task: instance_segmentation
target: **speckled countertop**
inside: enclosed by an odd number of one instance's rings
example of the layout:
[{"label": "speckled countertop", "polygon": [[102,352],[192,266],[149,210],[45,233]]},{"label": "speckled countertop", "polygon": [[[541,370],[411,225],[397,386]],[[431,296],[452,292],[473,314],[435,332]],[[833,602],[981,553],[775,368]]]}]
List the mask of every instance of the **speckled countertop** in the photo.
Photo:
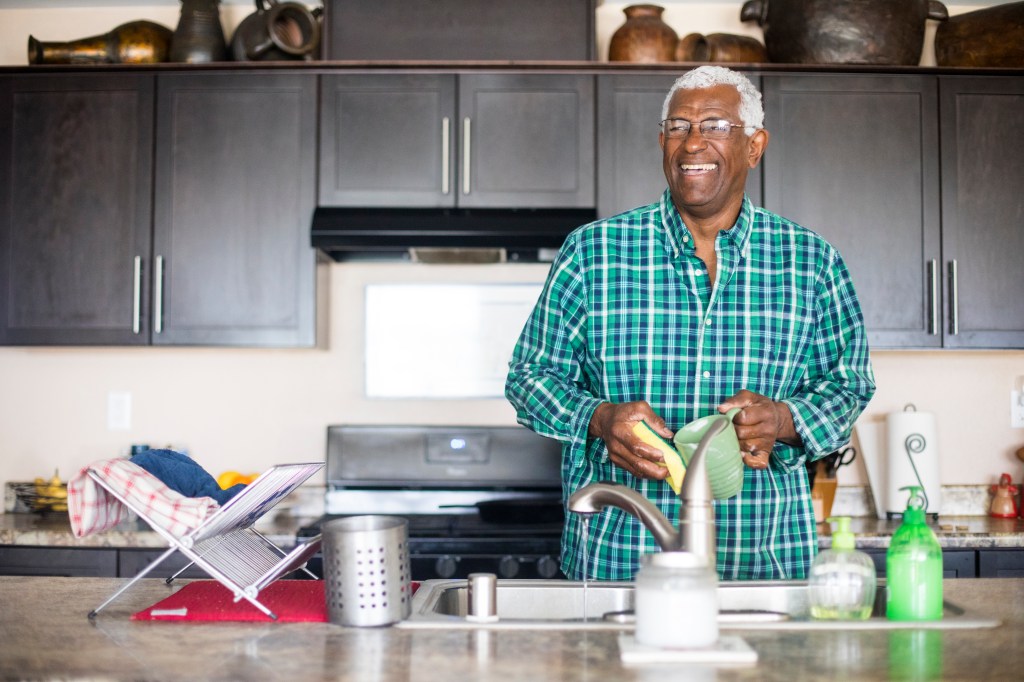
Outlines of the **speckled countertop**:
[{"label": "speckled countertop", "polygon": [[[162,538],[140,521],[126,521],[114,530],[78,539],[72,535],[66,516],[58,514],[35,514],[9,513],[0,515],[0,545],[146,548],[167,546]],[[943,548],[1024,548],[1024,519],[997,519],[985,516],[942,516],[937,523],[931,523]],[[850,527],[857,536],[857,546],[863,548],[885,548],[899,524],[898,520],[879,520],[874,517],[854,517]],[[280,546],[293,546],[297,529],[312,519],[284,514],[269,514],[256,527]],[[820,545],[826,547],[830,546],[828,526],[818,525]]]},{"label": "speckled countertop", "polygon": [[1021,680],[1020,648],[1024,637],[1024,579],[947,580],[944,585],[947,600],[970,604],[973,611],[1003,621],[997,628],[965,630],[881,630],[793,631],[735,630],[759,656],[757,664],[738,667],[672,664],[627,667],[621,663],[617,632],[544,630],[413,630],[390,628],[346,628],[324,623],[201,623],[133,622],[129,616],[173,591],[160,580],[142,580],[113,603],[91,624],[85,615],[124,582],[119,579],[88,578],[0,577],[0,679],[207,680],[352,680],[380,682],[434,682],[441,680],[531,681],[564,680],[595,682],[689,680],[865,680]]}]

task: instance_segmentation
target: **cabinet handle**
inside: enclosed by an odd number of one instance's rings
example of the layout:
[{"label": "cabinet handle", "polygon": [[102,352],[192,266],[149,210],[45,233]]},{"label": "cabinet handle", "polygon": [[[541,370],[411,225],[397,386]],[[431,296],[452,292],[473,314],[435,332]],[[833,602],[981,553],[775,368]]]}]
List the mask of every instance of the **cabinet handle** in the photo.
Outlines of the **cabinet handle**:
[{"label": "cabinet handle", "polygon": [[928,264],[928,269],[930,280],[930,293],[931,303],[930,308],[929,331],[929,335],[937,335],[939,331],[938,290],[938,264],[936,259],[931,259]]},{"label": "cabinet handle", "polygon": [[142,261],[141,256],[134,256],[134,262],[133,285],[133,306],[132,329],[133,333],[137,335],[140,331],[141,301],[141,277]]},{"label": "cabinet handle", "polygon": [[442,122],[442,193],[447,196],[450,191],[450,117],[443,117]]},{"label": "cabinet handle", "polygon": [[154,286],[154,318],[153,327],[154,333],[158,334],[162,333],[162,299],[163,277],[163,256],[156,256],[155,263]]},{"label": "cabinet handle", "polygon": [[958,289],[957,266],[957,262],[954,258],[949,264],[950,288],[950,333],[954,335],[959,334],[958,305]]},{"label": "cabinet handle", "polygon": [[470,195],[471,187],[471,118],[465,117],[463,123],[463,194]]}]

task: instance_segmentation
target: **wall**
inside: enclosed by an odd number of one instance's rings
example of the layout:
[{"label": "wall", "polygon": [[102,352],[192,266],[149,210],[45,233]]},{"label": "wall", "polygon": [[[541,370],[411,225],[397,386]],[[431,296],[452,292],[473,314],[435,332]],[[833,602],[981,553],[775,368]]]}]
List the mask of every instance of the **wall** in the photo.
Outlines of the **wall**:
[{"label": "wall", "polygon": [[[331,282],[320,291],[330,321],[324,349],[309,350],[167,349],[54,349],[0,348],[0,482],[30,479],[58,468],[65,477],[87,462],[125,452],[132,442],[185,447],[211,472],[233,468],[257,472],[276,462],[322,459],[326,425],[334,423],[405,423],[514,424],[514,413],[503,399],[468,401],[375,401],[362,398],[362,285],[376,281],[542,281],[547,268],[537,265],[455,266],[335,264],[328,267]],[[878,419],[909,402],[937,414],[944,484],[991,484],[1004,470],[1021,479],[1021,466],[1012,455],[1024,442],[1024,431],[1009,428],[1008,394],[1024,371],[1024,351],[1004,352],[877,352],[873,354],[879,390],[863,419]],[[65,7],[74,0],[29,3],[0,0],[0,63],[25,64],[24,46],[29,32],[44,40],[70,39],[105,31],[122,21],[149,17],[173,27],[179,11],[175,0],[111,7]],[[738,23],[738,2],[666,2],[668,19],[680,32],[749,31],[750,27]],[[128,431],[107,431],[106,399],[109,391],[129,391],[132,395],[132,428]],[[608,37],[621,22],[621,2],[599,8],[599,41],[605,54]],[[221,9],[227,32],[251,11],[251,3],[234,0]],[[840,471],[842,484],[860,484],[867,480],[859,464]],[[951,12],[976,9],[978,5],[948,5]]]}]

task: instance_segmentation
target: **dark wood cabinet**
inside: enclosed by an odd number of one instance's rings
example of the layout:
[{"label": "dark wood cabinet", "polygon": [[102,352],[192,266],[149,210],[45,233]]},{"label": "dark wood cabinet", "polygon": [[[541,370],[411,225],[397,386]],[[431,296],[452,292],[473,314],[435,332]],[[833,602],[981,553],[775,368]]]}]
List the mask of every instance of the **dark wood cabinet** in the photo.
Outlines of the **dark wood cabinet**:
[{"label": "dark wood cabinet", "polygon": [[[945,549],[943,553],[943,578],[973,578],[978,577],[977,552],[972,549]],[[864,552],[868,554],[874,563],[878,577],[884,579],[886,575],[886,549],[865,549]]]},{"label": "dark wood cabinet", "polygon": [[1024,578],[1024,549],[1003,548],[979,549],[978,556],[978,576],[984,578]]},{"label": "dark wood cabinet", "polygon": [[947,295],[944,329],[947,348],[1024,348],[1024,179],[1024,160],[1021,155],[1024,137],[1024,78],[943,76],[939,78],[942,151],[942,253]]},{"label": "dark wood cabinet", "polygon": [[113,548],[93,549],[17,546],[0,546],[0,575],[80,577],[114,577],[118,575],[118,550]]},{"label": "dark wood cabinet", "polygon": [[474,74],[360,75],[327,75],[322,78],[319,199],[322,206],[508,208],[589,207],[594,206],[594,89],[592,76],[553,74]]},{"label": "dark wood cabinet", "polygon": [[821,234],[840,251],[853,279],[863,311],[872,347],[938,347],[942,345],[941,323],[939,177],[939,149],[936,78],[930,76],[900,75],[764,75],[765,122],[771,136],[763,164],[765,208]]},{"label": "dark wood cabinet", "polygon": [[309,228],[315,201],[316,117],[316,75],[248,73],[244,74],[171,74],[158,76],[155,176],[154,241],[153,344],[183,345],[310,346],[315,343],[315,253],[309,244]]},{"label": "dark wood cabinet", "polygon": [[316,76],[292,74],[117,74],[12,76],[0,78],[0,128],[10,133],[0,137],[0,341],[6,345],[186,345],[309,346],[315,344],[315,254],[307,235],[315,202],[316,142]]},{"label": "dark wood cabinet", "polygon": [[[662,75],[600,75],[597,80],[597,212],[599,218],[606,218],[631,209],[658,201],[667,186],[662,163],[662,152],[659,142],[659,124],[666,95],[679,74]],[[747,175],[746,192],[757,206],[762,203],[760,164]]]},{"label": "dark wood cabinet", "polygon": [[0,187],[0,343],[8,345],[53,344],[106,344],[129,345],[148,343],[149,259],[152,238],[151,219],[154,75],[86,73],[78,75],[0,76]]}]

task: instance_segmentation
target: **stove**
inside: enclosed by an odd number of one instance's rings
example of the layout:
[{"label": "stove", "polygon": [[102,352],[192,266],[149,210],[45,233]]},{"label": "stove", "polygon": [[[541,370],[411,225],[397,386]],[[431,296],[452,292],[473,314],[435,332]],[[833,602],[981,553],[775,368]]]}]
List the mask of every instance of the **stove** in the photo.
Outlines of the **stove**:
[{"label": "stove", "polygon": [[[299,531],[300,538],[319,534],[325,521],[345,516],[375,514],[402,516],[409,521],[409,544],[412,579],[463,578],[474,572],[491,572],[503,578],[562,578],[559,566],[560,540],[564,518],[560,478],[561,444],[519,427],[392,426],[330,425],[327,434],[327,486],[324,517]],[[321,573],[316,559],[309,563],[314,573]]]}]

